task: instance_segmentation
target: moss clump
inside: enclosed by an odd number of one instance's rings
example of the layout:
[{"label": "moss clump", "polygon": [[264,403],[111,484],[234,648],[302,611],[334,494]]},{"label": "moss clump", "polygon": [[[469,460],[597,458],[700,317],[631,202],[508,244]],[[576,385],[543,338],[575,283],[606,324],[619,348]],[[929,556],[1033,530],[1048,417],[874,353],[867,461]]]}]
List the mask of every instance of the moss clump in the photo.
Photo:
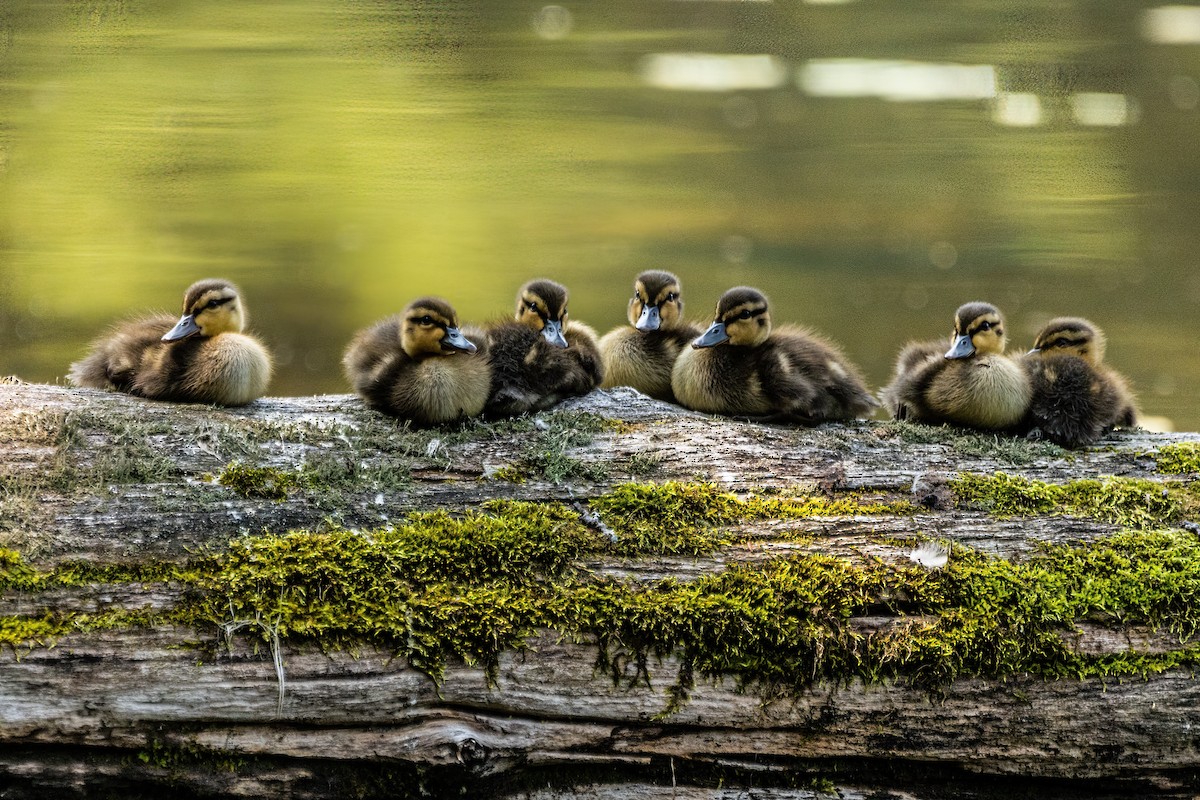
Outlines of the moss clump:
[{"label": "moss clump", "polygon": [[245,465],[238,462],[232,462],[223,469],[216,479],[219,484],[229,488],[244,498],[261,498],[281,502],[287,499],[290,491],[301,488],[305,483],[298,474],[271,467],[258,467]]},{"label": "moss clump", "polygon": [[1154,455],[1158,473],[1182,475],[1200,473],[1200,442],[1186,442],[1184,443],[1172,444],[1161,447]]},{"label": "moss clump", "polygon": [[950,483],[959,500],[981,507],[999,518],[1025,515],[1056,514],[1082,516],[1132,527],[1145,528],[1165,526],[1180,521],[1190,501],[1183,486],[1176,484],[1164,484],[1149,480],[1114,477],[1073,481],[1063,485],[1051,484],[997,472],[991,476],[963,473]]},{"label": "moss clump", "polygon": [[7,548],[0,548],[0,590],[16,589],[21,590],[32,590],[37,588],[41,585],[42,577],[38,571],[29,566],[18,552]]},{"label": "moss clump", "polygon": [[707,483],[664,482],[660,484],[629,483],[615,487],[612,492],[591,501],[590,506],[617,534],[617,551],[629,554],[656,552],[668,554],[697,554],[709,551],[732,540],[730,533],[716,530],[716,526],[724,526],[756,520],[911,513],[914,508],[906,502],[884,503],[864,503],[852,497],[829,499],[818,497],[785,498],[753,496],[745,499]]}]

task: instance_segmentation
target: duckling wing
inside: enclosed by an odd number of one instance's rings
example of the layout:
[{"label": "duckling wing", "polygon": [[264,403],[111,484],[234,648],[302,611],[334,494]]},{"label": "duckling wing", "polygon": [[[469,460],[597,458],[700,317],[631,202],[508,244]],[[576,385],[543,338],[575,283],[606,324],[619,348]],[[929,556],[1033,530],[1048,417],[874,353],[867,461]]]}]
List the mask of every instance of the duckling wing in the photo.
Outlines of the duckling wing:
[{"label": "duckling wing", "polygon": [[376,323],[370,327],[359,332],[347,347],[342,360],[345,375],[353,388],[371,405],[381,402],[391,378],[407,357],[401,348],[400,341],[402,319],[398,316],[392,316]]},{"label": "duckling wing", "polygon": [[782,398],[792,397],[791,405],[784,410],[801,420],[810,423],[838,420],[847,420],[869,415],[880,405],[868,390],[859,370],[831,343],[804,331],[786,329],[769,340],[774,343],[781,370],[764,370],[764,378],[781,382],[777,388],[768,388]]},{"label": "duckling wing", "polygon": [[91,352],[83,359],[71,365],[67,378],[76,386],[131,392],[148,353],[164,347],[161,339],[175,324],[176,318],[164,315],[157,315],[142,319],[129,321],[119,324],[93,343]]},{"label": "duckling wing", "polygon": [[590,326],[574,321],[568,321],[564,328],[564,336],[569,346],[559,354],[563,357],[563,375],[562,392],[568,396],[585,394],[600,385],[604,375],[602,358],[596,333]]},{"label": "duckling wing", "polygon": [[529,327],[512,322],[500,322],[487,326],[483,340],[492,373],[488,399],[484,411],[485,416],[494,418],[520,415],[536,409],[541,393],[534,385],[535,371],[530,365],[537,362],[540,352],[534,349],[543,338]]}]

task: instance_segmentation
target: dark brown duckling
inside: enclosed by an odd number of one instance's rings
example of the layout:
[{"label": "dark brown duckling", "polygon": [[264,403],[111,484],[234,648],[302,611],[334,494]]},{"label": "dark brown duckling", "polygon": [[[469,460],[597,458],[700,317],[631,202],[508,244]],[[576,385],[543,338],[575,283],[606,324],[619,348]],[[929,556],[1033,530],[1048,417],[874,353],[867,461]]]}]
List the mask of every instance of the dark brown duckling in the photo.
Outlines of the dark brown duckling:
[{"label": "dark brown duckling", "polygon": [[832,344],[804,330],[788,327],[772,330],[767,298],[755,288],[737,287],[726,292],[718,302],[713,325],[679,355],[672,372],[672,388],[680,404],[694,410],[731,415],[758,416],[810,424],[869,416],[878,405],[867,389],[858,369]]},{"label": "dark brown duckling", "polygon": [[1125,379],[1103,363],[1106,341],[1103,332],[1089,320],[1073,317],[1062,317],[1051,320],[1038,334],[1033,347],[1022,360],[1030,379],[1033,392],[1025,426],[1031,433],[1040,435],[1064,447],[1077,448],[1093,444],[1106,432],[1116,427],[1134,427],[1137,423],[1136,401]]},{"label": "dark brown duckling", "polygon": [[455,311],[444,299],[425,297],[413,301],[400,314],[387,318],[360,332],[347,348],[343,361],[347,379],[369,407],[412,422],[419,426],[432,426],[454,422],[481,414],[487,400],[491,377],[489,362],[460,331]]},{"label": "dark brown duckling", "polygon": [[486,327],[488,353],[492,368],[491,393],[484,413],[490,417],[507,417],[546,409],[569,397],[586,394],[599,385],[603,375],[603,368],[595,332],[588,325],[568,320],[568,292],[562,285],[548,279],[537,279],[527,283],[518,291],[515,319],[492,324]]},{"label": "dark brown duckling", "polygon": [[265,393],[272,371],[271,358],[258,338],[243,332],[248,315],[236,286],[223,279],[207,279],[194,283],[185,293],[182,318],[157,315],[118,324],[110,332],[93,343],[90,355],[71,365],[68,378],[75,386],[115,390],[152,399],[236,406],[248,404]]},{"label": "dark brown duckling", "polygon": [[684,319],[680,282],[669,272],[652,270],[641,273],[635,280],[633,297],[629,302],[627,314],[631,327],[622,325],[605,334],[598,342],[603,362],[604,379],[600,387],[630,386],[653,398],[675,403],[675,395],[671,388],[671,375],[677,355],[702,333],[702,328]]}]

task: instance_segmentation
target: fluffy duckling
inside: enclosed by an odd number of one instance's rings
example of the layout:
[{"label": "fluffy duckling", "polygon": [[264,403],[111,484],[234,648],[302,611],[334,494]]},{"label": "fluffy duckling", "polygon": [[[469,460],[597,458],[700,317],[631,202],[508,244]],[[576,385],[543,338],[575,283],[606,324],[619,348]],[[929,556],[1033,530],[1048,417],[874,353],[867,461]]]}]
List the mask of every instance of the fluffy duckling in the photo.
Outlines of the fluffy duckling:
[{"label": "fluffy duckling", "polygon": [[178,320],[162,314],[122,323],[93,343],[91,354],[70,366],[68,378],[75,386],[116,390],[152,399],[237,406],[248,404],[265,393],[272,370],[271,358],[259,340],[243,332],[247,317],[245,306],[236,287],[226,280],[208,279],[192,284],[185,293],[182,317]]},{"label": "fluffy duckling", "polygon": [[356,391],[369,407],[424,426],[440,425],[481,414],[487,400],[491,374],[487,358],[477,354],[478,347],[465,337],[459,328],[455,311],[444,299],[425,297],[413,301],[398,315],[387,318],[360,332],[347,348],[343,360],[345,374]]},{"label": "fluffy duckling", "polygon": [[881,394],[887,408],[895,419],[936,424],[946,423],[989,430],[1013,429],[1020,423],[1029,405],[1031,393],[1029,380],[1018,362],[1003,355],[1006,343],[1002,315],[993,305],[973,301],[957,309],[950,350],[939,356],[940,346],[929,343],[910,344],[903,349],[897,363],[897,375]]},{"label": "fluffy duckling", "polygon": [[797,328],[782,328],[773,332],[766,296],[754,288],[738,287],[728,290],[717,303],[715,320],[706,332],[680,353],[672,371],[672,389],[681,404],[694,410],[732,415],[764,416],[810,424],[869,416],[878,405],[867,389],[859,372],[834,345]]},{"label": "fluffy duckling", "polygon": [[527,282],[517,293],[515,319],[490,325],[486,330],[488,353],[492,368],[491,391],[484,414],[490,417],[513,416],[548,408],[568,397],[586,394],[598,386],[604,373],[595,332],[587,325],[567,319],[568,292],[562,285],[546,278]]},{"label": "fluffy duckling", "polygon": [[1090,445],[1113,427],[1133,427],[1137,420],[1136,402],[1124,378],[1103,364],[1106,343],[1102,330],[1083,318],[1062,317],[1051,320],[1037,335],[1033,347],[1022,360],[1034,390],[1025,426],[1064,447],[1074,448]]},{"label": "fluffy duckling", "polygon": [[634,294],[628,305],[627,314],[631,327],[621,326],[605,334],[599,341],[604,377],[601,387],[630,386],[656,399],[674,402],[675,396],[671,388],[671,374],[676,359],[681,351],[702,332],[700,327],[684,320],[680,284],[676,276],[669,272],[652,270],[639,274],[634,283]]}]

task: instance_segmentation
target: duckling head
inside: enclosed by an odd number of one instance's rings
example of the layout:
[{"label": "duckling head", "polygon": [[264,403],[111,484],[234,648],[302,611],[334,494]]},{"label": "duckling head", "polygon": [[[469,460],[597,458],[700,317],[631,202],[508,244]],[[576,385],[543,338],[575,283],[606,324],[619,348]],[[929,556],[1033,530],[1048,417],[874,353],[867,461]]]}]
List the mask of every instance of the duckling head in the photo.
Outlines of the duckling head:
[{"label": "duckling head", "polygon": [[663,271],[652,270],[641,273],[635,280],[633,297],[628,306],[628,320],[639,331],[653,331],[661,328],[670,329],[676,327],[682,319],[683,306],[679,281],[673,274]]},{"label": "duckling head", "polygon": [[692,348],[705,348],[727,343],[736,346],[757,346],[766,341],[771,331],[771,326],[767,298],[758,290],[748,287],[736,287],[727,291],[718,301],[714,323],[702,335],[692,342]]},{"label": "duckling head", "polygon": [[977,355],[998,355],[1004,352],[1006,344],[1003,319],[998,309],[988,303],[972,302],[963,305],[957,310],[951,348],[944,356],[948,359],[960,359]]},{"label": "duckling head", "polygon": [[163,342],[170,342],[197,335],[209,337],[228,332],[239,333],[244,329],[246,314],[237,287],[228,281],[217,279],[207,279],[195,283],[186,291],[183,306],[183,315],[175,326],[161,338]]},{"label": "duckling head", "polygon": [[440,355],[450,355],[460,352],[473,353],[477,351],[476,345],[469,341],[460,331],[455,311],[446,301],[436,297],[424,297],[410,303],[403,311],[400,337],[402,350],[412,359]]},{"label": "duckling head", "polygon": [[548,279],[538,279],[529,282],[522,286],[517,295],[516,318],[518,322],[540,332],[551,345],[566,348],[568,344],[563,334],[563,327],[566,321],[568,294],[564,286]]},{"label": "duckling head", "polygon": [[1101,330],[1084,318],[1061,317],[1053,319],[1042,328],[1035,339],[1033,347],[1028,354],[1032,355],[1042,353],[1048,354],[1063,353],[1078,356],[1094,367],[1099,365],[1103,360],[1106,348],[1106,340]]}]

